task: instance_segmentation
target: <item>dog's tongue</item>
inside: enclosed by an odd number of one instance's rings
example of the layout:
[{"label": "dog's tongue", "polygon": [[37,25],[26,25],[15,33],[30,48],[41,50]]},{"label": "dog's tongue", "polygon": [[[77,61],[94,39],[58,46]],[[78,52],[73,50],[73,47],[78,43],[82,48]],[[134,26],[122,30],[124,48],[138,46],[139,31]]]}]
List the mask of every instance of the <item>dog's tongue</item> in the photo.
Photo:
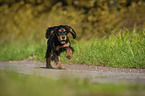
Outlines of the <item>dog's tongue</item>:
[{"label": "dog's tongue", "polygon": [[65,41],[61,41],[61,44],[65,44]]}]

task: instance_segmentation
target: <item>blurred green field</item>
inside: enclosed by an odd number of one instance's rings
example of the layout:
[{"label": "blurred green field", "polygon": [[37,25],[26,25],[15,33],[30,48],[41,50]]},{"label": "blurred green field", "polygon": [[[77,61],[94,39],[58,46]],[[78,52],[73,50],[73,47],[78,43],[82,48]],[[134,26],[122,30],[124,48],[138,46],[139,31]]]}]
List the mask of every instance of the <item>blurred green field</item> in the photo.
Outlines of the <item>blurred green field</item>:
[{"label": "blurred green field", "polygon": [[[62,63],[73,63],[82,64],[95,65],[111,67],[124,68],[145,68],[145,33],[144,31],[140,32],[138,32],[134,31],[134,32],[125,31],[121,33],[120,33],[117,35],[108,37],[101,39],[94,39],[87,41],[79,40],[81,41],[72,41],[72,47],[73,45],[75,51],[71,60],[67,60],[65,56],[66,54],[66,52],[62,53],[61,55],[61,59]],[[37,43],[35,41],[34,43],[26,42],[19,44],[11,44],[3,46],[0,47],[0,60],[6,61],[13,60],[23,60],[31,56],[32,57],[37,57],[35,58],[30,59],[33,60],[45,61],[46,42],[47,41],[45,41]]]},{"label": "blurred green field", "polygon": [[55,80],[51,78],[38,76],[26,75],[13,72],[0,70],[0,87],[1,93],[0,91],[0,96],[59,96],[97,96],[95,95],[104,96],[144,96],[145,92],[144,93],[145,87],[145,86],[136,84],[135,85],[122,83],[118,84],[106,83],[105,84],[91,83],[89,79],[67,78],[62,78]]}]

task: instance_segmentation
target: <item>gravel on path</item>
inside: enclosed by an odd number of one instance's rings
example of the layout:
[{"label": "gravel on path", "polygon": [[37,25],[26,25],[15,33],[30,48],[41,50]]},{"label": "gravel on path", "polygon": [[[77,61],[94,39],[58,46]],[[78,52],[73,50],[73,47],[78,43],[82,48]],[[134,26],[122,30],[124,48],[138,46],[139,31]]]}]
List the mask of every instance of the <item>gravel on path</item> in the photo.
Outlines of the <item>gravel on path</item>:
[{"label": "gravel on path", "polygon": [[90,66],[83,64],[62,64],[63,68],[64,69],[59,70],[54,68],[56,67],[54,63],[52,63],[52,67],[53,65],[54,69],[46,69],[45,66],[45,62],[32,61],[28,61],[24,60],[25,61],[10,61],[6,62],[0,61],[0,69],[7,70],[15,71],[20,73],[33,75],[37,75],[46,76],[56,79],[63,77],[63,78],[67,77],[70,78],[74,77],[79,78],[89,78],[92,82],[101,83],[118,83],[122,82],[129,83],[138,84],[144,84],[145,86],[145,69],[140,69],[122,68],[118,68],[106,67],[96,66],[90,65]]}]

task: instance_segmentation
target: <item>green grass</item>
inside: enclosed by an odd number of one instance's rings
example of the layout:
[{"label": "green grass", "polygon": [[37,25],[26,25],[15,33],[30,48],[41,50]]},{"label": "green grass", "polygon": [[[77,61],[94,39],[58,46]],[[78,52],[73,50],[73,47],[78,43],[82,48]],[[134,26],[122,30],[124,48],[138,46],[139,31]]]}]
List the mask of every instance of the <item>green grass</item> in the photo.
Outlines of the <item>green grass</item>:
[{"label": "green grass", "polygon": [[98,96],[96,95],[101,96],[144,96],[145,92],[144,93],[145,87],[144,85],[140,85],[122,84],[117,84],[107,83],[103,84],[95,83],[91,83],[89,79],[67,78],[60,78],[56,80],[50,78],[38,76],[26,75],[13,72],[9,71],[0,70],[0,87],[1,93],[0,91],[0,96]]},{"label": "green grass", "polygon": [[[145,35],[144,31],[140,32],[130,32],[126,31],[123,33],[119,33],[118,35],[114,36],[113,35],[100,40],[96,39],[91,40],[87,41],[79,40],[81,41],[74,41],[73,40],[72,45],[75,50],[73,57],[71,60],[67,60],[65,57],[66,53],[61,54],[61,59],[63,63],[74,63],[81,64],[96,65],[113,67],[124,68],[145,68]],[[0,60],[22,60],[30,56],[36,56],[35,60],[38,60],[45,61],[46,42],[44,40],[43,42],[35,43],[25,43],[10,45],[1,46],[0,49]]]},{"label": "green grass", "polygon": [[[100,40],[95,39],[90,41],[80,41],[72,45],[75,49],[75,51],[74,53],[73,58],[70,62],[82,64],[95,65],[107,66],[111,67],[128,68],[145,68],[145,34],[143,33],[135,33],[123,32],[125,33],[121,33],[116,36],[113,36]],[[64,57],[66,56],[64,55],[63,55]],[[66,61],[65,59],[64,61]]]},{"label": "green grass", "polygon": [[36,47],[37,49],[37,46],[35,45],[25,44],[27,43],[23,44],[25,43],[21,44],[17,44],[11,45],[5,45],[0,48],[1,52],[0,51],[0,56],[1,60],[7,61],[8,60],[24,60],[22,59],[26,58],[30,56],[33,56],[35,52],[34,53]]}]

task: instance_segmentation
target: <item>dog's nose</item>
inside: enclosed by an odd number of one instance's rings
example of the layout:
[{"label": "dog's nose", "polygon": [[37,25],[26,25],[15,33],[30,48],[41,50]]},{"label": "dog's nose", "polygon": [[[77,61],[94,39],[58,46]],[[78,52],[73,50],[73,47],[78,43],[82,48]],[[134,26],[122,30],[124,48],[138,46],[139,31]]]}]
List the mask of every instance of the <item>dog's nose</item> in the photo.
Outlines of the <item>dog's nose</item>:
[{"label": "dog's nose", "polygon": [[63,36],[62,39],[65,39],[65,36]]}]

